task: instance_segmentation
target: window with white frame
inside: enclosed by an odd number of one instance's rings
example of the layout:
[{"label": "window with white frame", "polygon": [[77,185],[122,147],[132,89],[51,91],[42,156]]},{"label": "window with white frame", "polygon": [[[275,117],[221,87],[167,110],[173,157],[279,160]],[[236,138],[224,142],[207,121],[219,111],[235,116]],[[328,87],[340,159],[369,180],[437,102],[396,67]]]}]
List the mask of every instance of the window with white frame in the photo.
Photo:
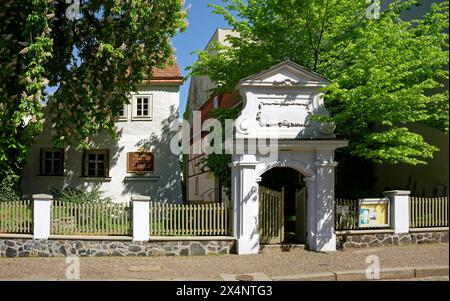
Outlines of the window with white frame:
[{"label": "window with white frame", "polygon": [[133,106],[133,119],[136,120],[152,120],[153,108],[153,96],[151,95],[136,95],[135,97],[134,95]]},{"label": "window with white frame", "polygon": [[119,119],[120,121],[124,121],[127,120],[128,114],[128,105],[126,104],[124,104],[122,108],[119,112]]},{"label": "window with white frame", "polygon": [[105,178],[109,177],[109,150],[88,150],[90,151],[85,151],[83,161],[83,177]]},{"label": "window with white frame", "polygon": [[41,149],[40,175],[45,176],[63,176],[64,172],[64,149]]}]

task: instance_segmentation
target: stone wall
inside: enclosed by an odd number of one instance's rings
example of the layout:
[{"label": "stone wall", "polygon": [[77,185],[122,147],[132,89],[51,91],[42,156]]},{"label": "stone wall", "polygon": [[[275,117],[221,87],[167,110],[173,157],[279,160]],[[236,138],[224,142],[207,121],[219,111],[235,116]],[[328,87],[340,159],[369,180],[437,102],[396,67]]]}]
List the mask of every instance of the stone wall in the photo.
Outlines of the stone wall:
[{"label": "stone wall", "polygon": [[400,234],[389,233],[379,234],[341,234],[337,235],[337,249],[354,248],[362,248],[377,247],[399,245],[415,244],[434,243],[448,243],[448,231],[441,231],[439,232],[419,232]]},{"label": "stone wall", "polygon": [[26,239],[0,238],[0,257],[53,257],[73,255],[76,256],[182,256],[197,255],[220,254],[230,254],[233,245],[233,241],[172,241],[150,242],[117,241],[91,240],[44,240]]}]

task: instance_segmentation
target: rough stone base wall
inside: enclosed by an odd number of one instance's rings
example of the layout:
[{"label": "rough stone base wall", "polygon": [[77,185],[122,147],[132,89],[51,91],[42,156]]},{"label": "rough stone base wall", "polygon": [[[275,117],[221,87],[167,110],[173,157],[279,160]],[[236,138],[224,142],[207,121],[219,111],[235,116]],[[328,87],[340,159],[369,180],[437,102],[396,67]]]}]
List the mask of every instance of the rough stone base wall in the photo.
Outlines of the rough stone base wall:
[{"label": "rough stone base wall", "polygon": [[233,241],[175,241],[153,242],[112,241],[78,240],[50,240],[18,239],[0,238],[0,257],[51,257],[68,256],[72,255],[77,256],[182,256],[197,255],[220,254],[230,254],[233,245]]},{"label": "rough stone base wall", "polygon": [[362,234],[337,235],[337,249],[354,248],[360,248],[377,247],[399,245],[434,243],[448,243],[448,231],[444,231],[440,232],[423,232],[399,234],[388,233],[384,234]]}]

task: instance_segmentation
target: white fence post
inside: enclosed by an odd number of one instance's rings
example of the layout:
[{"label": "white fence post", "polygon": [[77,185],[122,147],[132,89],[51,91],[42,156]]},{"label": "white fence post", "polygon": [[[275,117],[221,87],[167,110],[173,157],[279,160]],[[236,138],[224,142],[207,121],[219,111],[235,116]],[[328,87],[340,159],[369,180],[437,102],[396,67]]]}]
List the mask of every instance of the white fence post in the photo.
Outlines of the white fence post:
[{"label": "white fence post", "polygon": [[384,192],[384,196],[389,198],[391,203],[390,209],[391,211],[390,215],[391,217],[391,226],[395,231],[395,233],[409,233],[409,199],[410,191],[400,190],[393,190]]},{"label": "white fence post", "polygon": [[51,221],[51,204],[53,199],[53,195],[41,194],[36,194],[32,196],[33,200],[33,239],[48,239],[50,235]]},{"label": "white fence post", "polygon": [[150,197],[144,196],[133,196],[131,197],[133,209],[133,217],[132,221],[133,225],[133,241],[148,241],[150,234],[150,220],[149,207]]}]

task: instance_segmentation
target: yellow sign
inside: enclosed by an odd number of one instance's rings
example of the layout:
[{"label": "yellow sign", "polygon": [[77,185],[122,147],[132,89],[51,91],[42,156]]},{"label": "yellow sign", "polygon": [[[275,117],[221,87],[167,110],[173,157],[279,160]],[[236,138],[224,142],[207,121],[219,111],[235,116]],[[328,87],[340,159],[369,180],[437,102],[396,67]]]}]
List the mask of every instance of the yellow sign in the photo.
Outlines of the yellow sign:
[{"label": "yellow sign", "polygon": [[389,212],[390,208],[389,203],[389,199],[359,199],[359,227],[389,227],[390,223],[390,217]]}]

